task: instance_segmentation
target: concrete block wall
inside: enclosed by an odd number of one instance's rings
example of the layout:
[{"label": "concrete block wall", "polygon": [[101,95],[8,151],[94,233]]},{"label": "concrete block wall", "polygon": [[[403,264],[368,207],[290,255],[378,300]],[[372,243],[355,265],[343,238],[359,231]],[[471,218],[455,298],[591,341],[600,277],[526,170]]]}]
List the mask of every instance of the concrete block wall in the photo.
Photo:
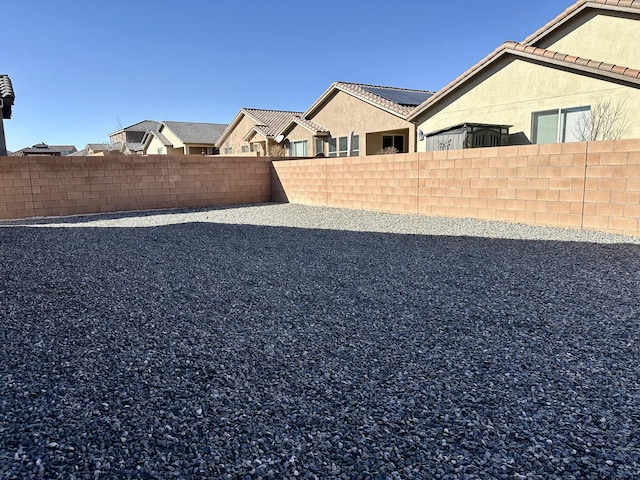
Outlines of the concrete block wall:
[{"label": "concrete block wall", "polygon": [[640,144],[638,140],[518,146],[356,157],[298,159],[292,160],[261,157],[151,156],[63,157],[0,157],[0,219],[6,219],[90,213],[277,201],[408,214],[488,219],[547,226],[590,229],[640,236]]},{"label": "concrete block wall", "polygon": [[162,156],[118,156],[99,157],[0,157],[0,219],[54,216],[119,211],[206,206],[225,204],[266,202],[271,199],[270,176],[270,160],[256,157]]},{"label": "concrete block wall", "polygon": [[640,140],[628,140],[612,142],[599,142],[589,143],[587,174],[585,184],[584,227],[606,231],[629,233],[633,235],[640,235]]},{"label": "concrete block wall", "polygon": [[545,226],[591,229],[640,236],[640,139],[617,141],[518,146],[343,158],[319,158],[291,161],[274,159],[274,192],[278,192],[277,199],[304,204],[437,216],[478,218]]}]

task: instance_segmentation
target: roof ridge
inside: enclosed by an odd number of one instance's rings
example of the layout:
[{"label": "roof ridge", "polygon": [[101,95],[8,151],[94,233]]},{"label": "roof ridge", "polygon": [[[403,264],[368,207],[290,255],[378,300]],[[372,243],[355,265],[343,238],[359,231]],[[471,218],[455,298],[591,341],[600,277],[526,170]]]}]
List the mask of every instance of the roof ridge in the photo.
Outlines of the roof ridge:
[{"label": "roof ridge", "polygon": [[[422,113],[429,105],[433,104],[486,65],[492,62],[498,57],[510,51],[517,55],[522,53],[540,58],[549,63],[558,62],[579,68],[586,68],[619,76],[626,77],[630,80],[640,80],[640,70],[628,67],[611,64],[598,60],[588,59],[541,48],[514,41],[506,41],[492,52],[446,85],[423,103],[415,108],[406,116],[409,120]],[[640,3],[638,0],[632,1]]]},{"label": "roof ridge", "polygon": [[383,85],[367,84],[351,82],[346,82],[338,81],[334,83],[336,84],[351,85],[361,87],[367,87],[384,89],[397,90],[409,91],[418,92],[429,92],[433,93],[433,91],[429,90],[400,87],[389,86]]},{"label": "roof ridge", "polygon": [[194,124],[213,125],[224,125],[221,123],[207,122],[187,121],[185,121],[163,120],[163,121],[159,123],[169,123],[190,124]]},{"label": "roof ridge", "polygon": [[521,43],[528,44],[533,42],[539,39],[568,17],[582,9],[588,8],[615,7],[622,9],[628,8],[637,9],[640,14],[640,0],[579,0],[571,5],[524,39]]},{"label": "roof ridge", "polygon": [[294,111],[285,110],[271,109],[266,109],[254,108],[244,107],[240,110],[253,111],[274,112],[282,113],[286,113],[299,114],[304,112]]},{"label": "roof ridge", "polygon": [[515,42],[509,41],[504,44],[504,49],[511,49],[515,51],[524,53],[572,65],[576,65],[606,72],[608,72],[632,78],[640,78],[640,70],[624,66],[607,63],[603,61],[576,56],[538,47],[531,46]]}]

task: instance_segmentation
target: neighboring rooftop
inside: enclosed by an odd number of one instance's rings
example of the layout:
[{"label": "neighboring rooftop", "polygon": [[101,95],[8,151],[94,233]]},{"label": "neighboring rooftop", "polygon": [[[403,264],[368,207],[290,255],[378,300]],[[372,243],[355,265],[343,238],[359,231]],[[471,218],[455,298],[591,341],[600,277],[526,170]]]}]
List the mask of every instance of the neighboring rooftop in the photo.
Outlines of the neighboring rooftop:
[{"label": "neighboring rooftop", "polygon": [[127,127],[120,128],[120,129],[108,135],[111,136],[124,131],[145,132],[149,130],[156,129],[160,127],[160,122],[155,121],[151,120],[144,120],[134,124]]},{"label": "neighboring rooftop", "polygon": [[43,142],[41,143],[15,151],[10,155],[15,156],[44,155],[65,156],[77,152],[76,146],[70,145],[48,145]]},{"label": "neighboring rooftop", "polygon": [[329,134],[329,130],[313,121],[304,118],[300,116],[293,116],[292,121],[310,131],[315,135]]},{"label": "neighboring rooftop", "polygon": [[434,91],[412,89],[384,86],[342,82],[337,81],[333,83],[313,105],[303,114],[303,118],[311,118],[316,111],[337,91],[342,91],[376,107],[400,117],[404,118],[416,107],[433,95]]},{"label": "neighboring rooftop", "polygon": [[187,122],[163,121],[161,125],[157,130],[151,129],[162,133],[163,127],[169,128],[175,135],[179,137],[182,142],[193,144],[213,144],[227,127],[227,124],[205,123]]},{"label": "neighboring rooftop", "polygon": [[362,86],[362,89],[368,92],[379,96],[390,101],[398,104],[402,106],[417,106],[431,96],[434,92],[429,92],[418,90],[412,90],[386,87],[368,86]]},{"label": "neighboring rooftop", "polygon": [[269,138],[276,136],[285,125],[290,122],[293,117],[303,114],[300,112],[256,109],[250,108],[244,108],[240,111],[243,112],[256,122],[254,129],[258,132]]}]

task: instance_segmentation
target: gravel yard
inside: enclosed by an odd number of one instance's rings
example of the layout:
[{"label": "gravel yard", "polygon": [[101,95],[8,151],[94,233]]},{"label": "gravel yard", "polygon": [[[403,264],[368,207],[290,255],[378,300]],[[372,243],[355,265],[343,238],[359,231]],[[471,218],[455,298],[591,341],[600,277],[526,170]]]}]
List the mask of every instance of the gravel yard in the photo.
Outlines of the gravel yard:
[{"label": "gravel yard", "polygon": [[405,216],[291,205],[269,204],[186,211],[146,212],[0,222],[0,479],[320,478],[585,479],[640,478],[640,238],[478,221]]}]

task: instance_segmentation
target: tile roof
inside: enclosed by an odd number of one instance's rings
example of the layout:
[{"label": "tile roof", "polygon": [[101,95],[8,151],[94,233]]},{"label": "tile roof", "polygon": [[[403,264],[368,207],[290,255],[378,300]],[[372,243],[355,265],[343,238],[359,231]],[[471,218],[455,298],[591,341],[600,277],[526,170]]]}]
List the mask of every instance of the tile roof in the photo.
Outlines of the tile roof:
[{"label": "tile roof", "polygon": [[530,58],[543,63],[581,71],[614,79],[633,83],[640,86],[640,71],[632,68],[610,64],[600,61],[578,57],[549,50],[526,45],[519,42],[507,41],[493,52],[459,76],[415,109],[406,117],[410,120],[414,120],[432,105],[444,97],[492,63],[506,55],[513,55],[523,58]]},{"label": "tile roof", "polygon": [[11,108],[14,102],[15,98],[15,93],[13,89],[12,82],[7,74],[0,74],[0,97],[3,101],[2,115],[6,120],[11,118],[12,109]]},{"label": "tile roof", "polygon": [[301,126],[307,129],[316,135],[321,134],[328,134],[329,130],[322,126],[317,123],[307,119],[300,116],[294,116],[292,121]]},{"label": "tile roof", "polygon": [[227,124],[202,123],[192,122],[185,122],[163,121],[158,131],[161,132],[165,128],[169,128],[183,143],[191,143],[214,144],[216,140],[226,128]]},{"label": "tile roof", "polygon": [[587,8],[594,8],[604,10],[634,12],[640,14],[640,0],[579,0],[543,26],[525,39],[522,43],[527,45],[535,43],[557,28],[557,27],[577,14]]},{"label": "tile roof", "polygon": [[306,118],[312,117],[314,112],[337,90],[342,91],[376,107],[400,117],[405,118],[420,102],[413,101],[407,102],[393,101],[404,98],[408,98],[422,96],[423,101],[435,93],[432,91],[363,84],[337,81],[333,83],[315,103],[304,113],[303,117]]},{"label": "tile roof", "polygon": [[601,61],[584,58],[544,49],[509,41],[504,44],[502,48],[516,52],[519,52],[560,64],[561,63],[570,66],[577,66],[592,70],[595,73],[601,72],[610,76],[614,75],[634,81],[640,79],[640,70],[607,63]]},{"label": "tile roof", "polygon": [[15,96],[10,78],[7,74],[0,74],[0,97],[5,98],[15,98]]},{"label": "tile roof", "polygon": [[257,109],[249,108],[244,108],[240,111],[251,118],[255,123],[254,130],[268,138],[272,138],[277,135],[284,126],[289,123],[294,116],[298,116],[302,114],[302,112]]}]

